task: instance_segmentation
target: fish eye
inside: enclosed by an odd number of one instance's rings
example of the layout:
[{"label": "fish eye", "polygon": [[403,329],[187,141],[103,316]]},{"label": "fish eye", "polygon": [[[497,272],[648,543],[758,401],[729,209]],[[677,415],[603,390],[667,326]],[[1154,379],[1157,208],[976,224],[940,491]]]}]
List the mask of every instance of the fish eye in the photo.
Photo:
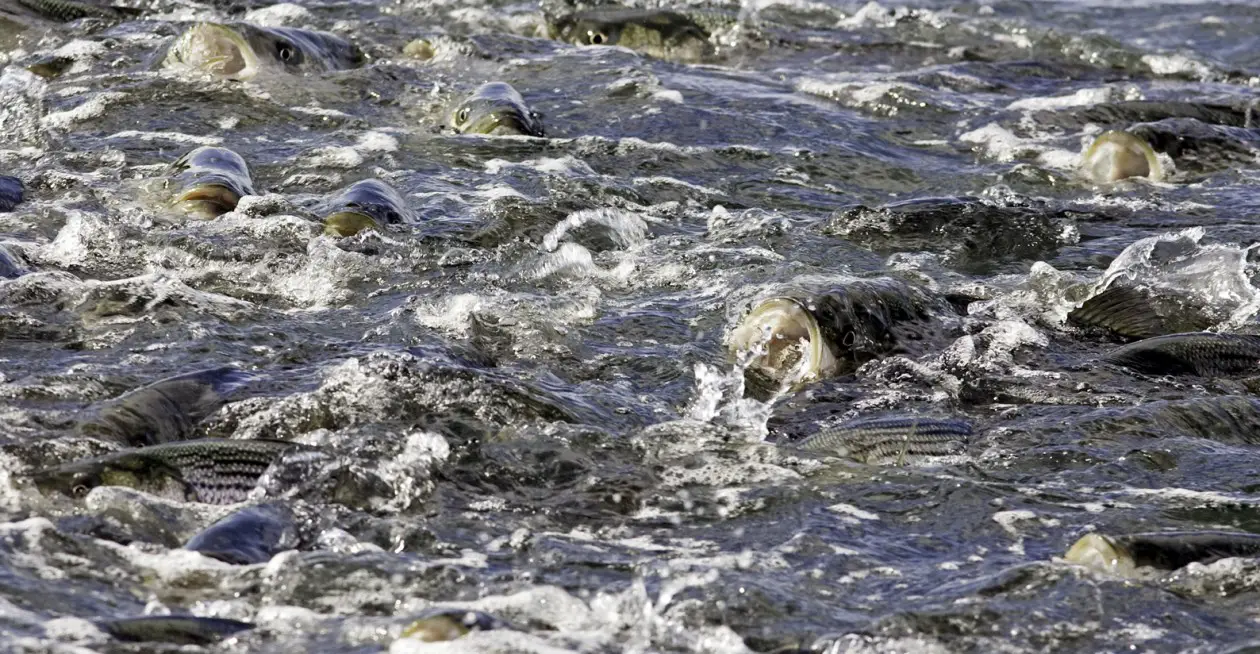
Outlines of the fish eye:
[{"label": "fish eye", "polygon": [[89,488],[83,484],[76,484],[71,490],[72,496],[78,498],[83,497],[89,492]]},{"label": "fish eye", "polygon": [[285,43],[278,44],[278,55],[281,60],[285,62],[288,62],[295,58],[296,52],[294,48],[290,45]]},{"label": "fish eye", "polygon": [[587,32],[590,45],[600,45],[605,44],[608,40],[607,36],[604,33],[596,31]]},{"label": "fish eye", "polygon": [[459,110],[456,115],[456,122],[461,124],[467,121],[470,113],[469,109],[465,107]]}]

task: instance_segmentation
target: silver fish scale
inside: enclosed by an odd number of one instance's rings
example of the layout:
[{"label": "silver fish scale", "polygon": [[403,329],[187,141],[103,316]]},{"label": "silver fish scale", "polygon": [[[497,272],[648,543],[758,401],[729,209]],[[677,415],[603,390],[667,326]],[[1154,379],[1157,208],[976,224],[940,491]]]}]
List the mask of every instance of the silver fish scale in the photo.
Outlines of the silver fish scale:
[{"label": "silver fish scale", "polygon": [[261,476],[278,458],[282,451],[302,447],[298,444],[272,441],[225,440],[220,442],[183,443],[164,447],[165,452],[149,452],[162,461],[178,470],[183,480],[196,493],[197,501],[214,504],[228,504],[245,500]]},{"label": "silver fish scale", "polygon": [[958,420],[897,416],[885,418],[861,419],[824,429],[800,442],[797,447],[804,450],[829,452],[865,463],[875,463],[886,461],[903,462],[909,457],[956,455],[962,451],[973,431],[969,423]]},{"label": "silver fish scale", "polygon": [[1105,361],[1150,374],[1192,374],[1202,376],[1218,376],[1250,371],[1260,371],[1260,335],[1196,332],[1160,336],[1143,340],[1120,347],[1106,356]]}]

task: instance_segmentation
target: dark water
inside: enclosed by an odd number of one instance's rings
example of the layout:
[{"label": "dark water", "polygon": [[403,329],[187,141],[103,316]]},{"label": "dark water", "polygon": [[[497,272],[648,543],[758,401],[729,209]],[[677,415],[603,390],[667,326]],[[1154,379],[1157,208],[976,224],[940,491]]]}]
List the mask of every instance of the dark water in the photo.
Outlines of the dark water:
[{"label": "dark water", "polygon": [[[1248,2],[765,3],[703,5],[743,19],[712,63],[690,64],[542,39],[537,4],[465,2],[318,2],[276,6],[157,1],[139,19],[0,30],[0,172],[23,180],[26,200],[0,219],[0,244],[28,274],[0,281],[0,517],[0,628],[8,651],[153,651],[110,642],[86,621],[172,611],[253,621],[261,626],[209,650],[299,652],[414,651],[422,644],[395,640],[413,616],[433,604],[478,607],[523,629],[474,634],[450,645],[473,651],[724,652],[799,647],[835,651],[1249,651],[1260,579],[1255,560],[1235,559],[1123,580],[1055,560],[1083,533],[1223,528],[1260,532],[1256,404],[1235,404],[1229,421],[1186,401],[1253,392],[1247,375],[1215,379],[1137,375],[1096,363],[1116,341],[1069,325],[1065,315],[1107,278],[1171,290],[1225,331],[1250,331],[1259,301],[1249,247],[1257,238],[1255,87],[1260,79],[1260,8]],[[285,438],[335,451],[341,491],[299,478],[267,486],[300,515],[302,543],[265,564],[234,567],[176,548],[232,508],[166,501],[107,486],[80,500],[42,496],[22,480],[28,468],[105,451],[73,427],[99,403],[165,376],[229,364],[257,375],[247,389],[197,428],[197,436]],[[961,305],[926,346],[762,402],[743,396],[742,377],[723,340],[754,299],[788,286],[824,287],[889,274]],[[189,21],[229,18],[338,31],[374,56],[357,70],[236,83],[149,66],[154,54]],[[896,413],[967,418],[976,429],[964,455],[905,466],[876,466],[798,454],[779,446],[847,418]],[[233,148],[250,164],[260,197],[213,221],[172,214],[158,190],[164,165],[201,143]],[[463,137],[438,129],[465,95],[487,80],[510,81],[545,119],[547,139]],[[320,236],[319,206],[341,187],[371,176],[394,185],[415,215],[413,223],[340,241]],[[1166,179],[1093,186],[1076,173],[1080,151],[1103,129],[1130,129],[1159,151]],[[24,68],[51,53],[73,61],[48,81]],[[424,61],[400,53],[413,39],[428,38],[438,54]]]}]

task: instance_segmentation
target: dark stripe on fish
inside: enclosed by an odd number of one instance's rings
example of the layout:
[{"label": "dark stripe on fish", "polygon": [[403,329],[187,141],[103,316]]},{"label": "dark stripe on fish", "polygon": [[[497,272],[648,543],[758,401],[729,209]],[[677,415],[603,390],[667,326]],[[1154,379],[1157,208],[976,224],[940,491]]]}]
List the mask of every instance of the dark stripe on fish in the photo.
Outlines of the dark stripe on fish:
[{"label": "dark stripe on fish", "polygon": [[244,501],[257,484],[258,480],[283,452],[302,447],[292,442],[260,439],[254,440],[207,440],[156,446],[169,449],[161,455],[162,461],[178,470],[183,480],[195,495],[195,501],[212,504],[229,504]]},{"label": "dark stripe on fish", "polygon": [[219,439],[202,439],[122,451],[37,471],[32,476],[35,483],[44,492],[57,491],[73,497],[82,497],[95,487],[105,485],[121,485],[179,500],[218,504],[230,504],[246,500],[263,474],[288,451],[320,452],[318,449],[286,441],[266,439],[239,440]]},{"label": "dark stripe on fish", "polygon": [[165,616],[146,616],[102,621],[97,624],[101,629],[117,640],[132,642],[159,642],[176,644],[203,645],[215,643],[231,635],[255,628],[254,624],[225,618],[203,617],[188,615],[167,615]]},{"label": "dark stripe on fish", "polygon": [[20,5],[47,19],[62,22],[68,22],[88,17],[111,18],[133,17],[142,14],[142,10],[129,7],[115,6],[103,6],[69,0],[14,0]]},{"label": "dark stripe on fish", "polygon": [[1175,375],[1220,376],[1260,370],[1260,335],[1195,332],[1154,337],[1120,347],[1102,358],[1105,362],[1126,367],[1139,372],[1157,375]]},{"label": "dark stripe on fish", "polygon": [[1140,533],[1109,537],[1113,544],[1127,552],[1137,566],[1146,566],[1169,570],[1177,569],[1194,562],[1207,563],[1224,558],[1235,557],[1247,557],[1260,555],[1260,535],[1249,533],[1206,531]]},{"label": "dark stripe on fish", "polygon": [[897,416],[861,419],[824,429],[798,443],[796,447],[804,450],[824,452],[846,457],[869,464],[888,462],[903,463],[910,457],[957,455],[963,451],[973,430],[969,423],[958,420]]}]

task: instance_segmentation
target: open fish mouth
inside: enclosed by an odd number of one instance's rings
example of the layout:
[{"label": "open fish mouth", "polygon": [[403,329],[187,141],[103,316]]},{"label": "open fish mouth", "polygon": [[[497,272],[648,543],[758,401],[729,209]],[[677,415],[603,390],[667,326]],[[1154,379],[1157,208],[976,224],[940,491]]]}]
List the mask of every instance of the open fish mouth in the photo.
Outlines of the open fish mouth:
[{"label": "open fish mouth", "polygon": [[510,109],[498,109],[485,112],[468,123],[458,132],[469,134],[498,135],[530,135],[531,131],[526,126],[526,122],[517,111]]},{"label": "open fish mouth", "polygon": [[1108,131],[1102,134],[1092,143],[1083,156],[1082,163],[1086,173],[1094,182],[1107,183],[1133,177],[1146,177],[1154,181],[1161,181],[1162,171],[1154,150],[1142,139],[1125,132]]},{"label": "open fish mouth", "polygon": [[1104,535],[1092,533],[1081,537],[1068,551],[1064,557],[1066,561],[1091,568],[1103,572],[1117,574],[1133,574],[1135,563],[1131,555],[1127,552],[1112,539]]},{"label": "open fish mouth", "polygon": [[218,184],[197,184],[186,190],[176,198],[176,202],[186,213],[213,217],[229,212],[235,209],[240,199],[240,194],[228,187]]},{"label": "open fish mouth", "polygon": [[757,305],[730,335],[730,348],[737,353],[751,353],[753,357],[747,368],[780,383],[797,383],[826,377],[835,367],[835,359],[830,347],[825,343],[817,320],[799,301],[789,298],[773,298]]},{"label": "open fish mouth", "polygon": [[340,211],[327,216],[324,221],[324,234],[341,238],[353,236],[364,230],[373,230],[380,231],[381,227],[377,221],[365,213],[354,211]]},{"label": "open fish mouth", "polygon": [[252,48],[241,34],[227,26],[210,23],[200,23],[189,29],[181,38],[175,47],[177,56],[183,64],[226,79],[247,80],[256,76],[259,70],[259,61]]}]

